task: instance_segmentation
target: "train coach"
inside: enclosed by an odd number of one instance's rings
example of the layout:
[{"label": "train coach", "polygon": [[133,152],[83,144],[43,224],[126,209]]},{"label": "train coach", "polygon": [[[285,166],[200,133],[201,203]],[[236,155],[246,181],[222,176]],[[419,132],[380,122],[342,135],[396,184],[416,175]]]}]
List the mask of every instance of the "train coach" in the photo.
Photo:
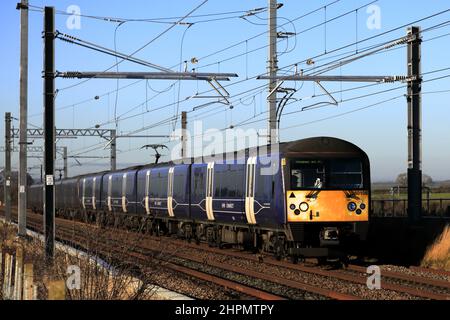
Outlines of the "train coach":
[{"label": "train coach", "polygon": [[[267,153],[258,148],[248,149],[230,154],[225,154],[206,159],[194,159],[192,164],[164,163],[103,172],[66,179],[56,184],[56,213],[64,217],[77,217],[103,225],[127,226],[152,233],[177,235],[190,240],[205,241],[214,246],[236,246],[272,252],[279,258],[288,255],[295,261],[300,257],[344,257],[357,248],[367,235],[370,206],[370,164],[366,153],[352,143],[327,136],[282,143]],[[29,191],[28,206],[36,211],[42,210],[42,185],[33,185]]]}]

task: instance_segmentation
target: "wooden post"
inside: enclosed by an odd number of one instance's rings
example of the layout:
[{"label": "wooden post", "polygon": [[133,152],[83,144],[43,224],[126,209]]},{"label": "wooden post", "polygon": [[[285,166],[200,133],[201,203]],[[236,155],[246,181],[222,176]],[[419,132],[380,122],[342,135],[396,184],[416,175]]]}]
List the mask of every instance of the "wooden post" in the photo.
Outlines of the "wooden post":
[{"label": "wooden post", "polygon": [[34,283],[33,264],[25,264],[24,267],[24,276],[23,295],[23,299],[26,300],[34,300],[34,289],[33,291]]},{"label": "wooden post", "polygon": [[3,248],[0,248],[0,283],[1,287],[0,288],[3,300],[4,298],[3,294],[4,276],[4,265],[3,261],[4,257],[3,252]]},{"label": "wooden post", "polygon": [[37,300],[38,298],[38,286],[34,286],[33,289],[33,296],[32,300]]},{"label": "wooden post", "polygon": [[53,281],[48,281],[47,290],[48,288],[48,300],[65,300],[65,296],[66,284],[64,280],[55,280]]},{"label": "wooden post", "polygon": [[9,253],[5,253],[5,270],[4,274],[3,291],[3,299],[7,300],[10,299],[11,287],[12,265],[13,261],[12,257]]},{"label": "wooden post", "polygon": [[16,300],[21,300],[22,298],[23,273],[23,251],[21,247],[20,246],[16,249],[15,270],[14,286],[13,299]]}]

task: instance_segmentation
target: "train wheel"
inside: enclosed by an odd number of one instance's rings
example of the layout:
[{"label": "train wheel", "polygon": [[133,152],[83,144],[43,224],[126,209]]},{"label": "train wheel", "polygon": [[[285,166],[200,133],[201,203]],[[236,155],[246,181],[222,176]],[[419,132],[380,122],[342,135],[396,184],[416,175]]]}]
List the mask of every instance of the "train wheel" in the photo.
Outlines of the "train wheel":
[{"label": "train wheel", "polygon": [[121,224],[120,217],[117,215],[115,215],[114,218],[114,228],[117,229],[120,227],[120,222]]},{"label": "train wheel", "polygon": [[200,233],[199,228],[195,227],[194,228],[193,234],[193,238],[195,242],[196,245],[199,245],[200,243],[201,234]]},{"label": "train wheel", "polygon": [[254,237],[253,246],[251,249],[251,251],[253,254],[257,254],[262,246],[262,240],[260,235],[256,233],[254,233]]},{"label": "train wheel", "polygon": [[285,241],[283,237],[279,236],[272,236],[270,241],[271,241],[274,254],[274,256],[278,261],[280,260],[284,257],[286,252],[285,247]]},{"label": "train wheel", "polygon": [[146,219],[144,218],[138,218],[139,223],[138,232],[139,233],[141,234],[145,233],[146,221]]},{"label": "train wheel", "polygon": [[97,213],[95,216],[95,220],[96,224],[97,227],[102,228],[102,223],[103,225],[102,221],[103,221],[102,215],[101,213]]},{"label": "train wheel", "polygon": [[90,220],[89,222],[89,216],[87,212],[85,210],[82,214],[83,218],[82,217],[83,221],[84,222],[89,224]]},{"label": "train wheel", "polygon": [[217,230],[213,227],[208,227],[206,231],[206,235],[207,241],[209,247],[215,247],[218,245],[217,234]]},{"label": "train wheel", "polygon": [[161,231],[160,224],[157,222],[156,222],[154,230],[155,230],[155,235],[158,237],[162,236],[161,235]]},{"label": "train wheel", "polygon": [[222,241],[222,233],[221,229],[217,229],[216,232],[216,246],[220,248],[221,249],[223,249],[222,243],[221,239]]},{"label": "train wheel", "polygon": [[157,233],[157,225],[158,223],[154,216],[153,217],[149,219],[148,224],[149,230],[149,234],[153,236],[154,234],[156,237]]},{"label": "train wheel", "polygon": [[340,257],[339,261],[341,265],[343,268],[347,268],[349,264],[349,259],[347,255],[343,255],[345,256]]},{"label": "train wheel", "polygon": [[114,216],[110,213],[105,213],[107,216],[107,224],[110,228],[111,226],[113,227],[116,225],[114,224],[115,222]]},{"label": "train wheel", "polygon": [[274,253],[276,260],[280,261],[284,256],[284,245],[283,241],[279,240],[277,240],[274,245]]},{"label": "train wheel", "polygon": [[291,261],[293,264],[297,264],[299,261],[299,257],[296,255],[291,255],[290,257]]}]

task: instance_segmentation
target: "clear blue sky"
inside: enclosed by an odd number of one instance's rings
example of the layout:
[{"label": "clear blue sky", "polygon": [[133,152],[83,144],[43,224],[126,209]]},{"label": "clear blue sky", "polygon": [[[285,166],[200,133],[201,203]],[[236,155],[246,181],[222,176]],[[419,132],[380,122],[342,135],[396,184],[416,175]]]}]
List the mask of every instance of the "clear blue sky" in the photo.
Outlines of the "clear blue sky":
[{"label": "clear blue sky", "polygon": [[[253,90],[243,96],[238,94],[265,84],[262,80],[246,79],[266,72],[267,48],[251,51],[267,44],[267,34],[244,41],[267,30],[267,12],[262,12],[256,17],[247,17],[250,22],[238,17],[241,13],[203,17],[186,18],[187,22],[196,22],[186,31],[186,25],[177,25],[160,38],[139,52],[136,57],[170,68],[178,65],[182,53],[181,62],[196,57],[200,61],[194,66],[203,72],[236,72],[240,77],[227,83],[234,109],[228,111],[224,105],[216,104],[189,114],[189,122],[193,123],[195,117],[203,121],[204,128],[225,128],[251,118],[262,121],[250,123],[242,128],[265,128],[266,89]],[[402,95],[407,89],[401,89],[304,112],[288,114],[311,104],[329,100],[325,97],[292,103],[285,108],[281,124],[281,140],[286,141],[321,135],[334,136],[354,142],[366,151],[371,159],[373,181],[393,180],[398,174],[407,170],[407,109],[404,97],[356,112],[325,120],[324,119]],[[381,29],[369,29],[366,24],[369,15],[365,7],[370,1],[342,0],[327,7],[326,14],[329,20],[355,8],[361,9],[328,23],[326,29],[322,26],[302,32],[325,20],[325,9],[301,19],[295,19],[332,1],[309,1],[285,0],[283,7],[278,10],[278,25],[284,24],[285,31],[298,33],[297,37],[278,43],[280,68],[371,36],[375,36],[392,29],[449,8],[448,0],[419,1],[415,0],[377,1],[381,15]],[[121,117],[118,126],[119,132],[126,133],[143,128],[174,115],[177,110],[176,101],[211,88],[204,82],[182,82],[179,90],[178,83],[167,81],[141,81],[120,91],[118,95],[116,115],[145,113],[126,120]],[[430,93],[450,89],[450,78],[423,83],[423,163],[423,171],[437,180],[450,179],[450,121],[449,92]],[[104,128],[114,128],[114,118],[116,81],[95,79],[73,88],[60,91],[56,99],[57,114],[56,123],[59,128],[88,128],[102,123]],[[201,0],[169,1],[48,1],[34,0],[29,3],[38,7],[51,5],[64,12],[71,5],[79,6],[82,15],[104,16],[141,19],[182,16],[202,2]],[[19,12],[15,8],[17,0],[0,1],[2,51],[0,83],[1,115],[8,111],[19,118]],[[41,12],[30,12],[29,57],[29,123],[42,126],[42,30],[43,16]],[[368,57],[327,73],[338,75],[406,75],[406,49],[400,48]],[[56,70],[102,71],[115,64],[115,58],[57,40],[56,45]],[[55,17],[58,31],[110,48],[114,48],[114,31],[118,23],[81,17],[81,29],[68,29],[66,23],[68,16],[59,14]],[[423,72],[449,67],[450,24],[423,34],[422,64]],[[117,29],[116,40],[117,50],[129,54],[168,28],[170,24],[143,22],[126,22]],[[153,161],[150,151],[138,149],[146,143],[167,142],[163,139],[121,139],[118,143],[118,167]],[[198,15],[249,10],[268,6],[266,0],[237,1],[210,0],[193,14]],[[59,140],[58,145],[68,145],[69,154],[99,155],[108,156],[109,152],[97,137]],[[109,159],[80,160],[82,167],[71,158],[69,175],[109,168]],[[399,83],[377,85],[368,88],[333,94],[338,101],[398,87]],[[311,83],[286,83],[298,89],[294,97],[298,99],[321,93],[320,89]],[[359,49],[401,37],[406,34],[406,28],[401,29],[359,44]],[[450,20],[450,11],[417,24],[424,29]],[[336,54],[355,52],[356,47],[352,46],[343,50],[317,58],[316,66],[337,59]],[[179,111],[190,111],[194,107],[212,99],[192,99],[179,103]],[[339,91],[363,85],[356,83],[325,83],[328,91]],[[143,130],[140,134],[169,134],[174,127],[170,124]],[[120,71],[154,71],[125,61],[118,66]],[[56,87],[60,90],[81,80],[56,79]],[[424,80],[449,75],[450,70],[424,76]],[[40,159],[29,159],[29,167],[39,166]],[[120,80],[119,87],[130,84],[136,80]],[[245,42],[228,50],[222,49],[241,41]],[[18,158],[15,154],[12,167],[17,168]],[[200,22],[215,18],[228,18],[215,21]],[[40,171],[33,169],[32,174],[36,178]],[[4,133],[4,120],[0,124],[0,131]],[[305,64],[300,64],[298,68],[310,68]],[[166,90],[152,99],[156,92]],[[2,155],[0,167],[5,165]],[[56,167],[62,167],[59,159]],[[225,60],[240,54],[237,58]],[[35,145],[42,143],[36,139]]]}]

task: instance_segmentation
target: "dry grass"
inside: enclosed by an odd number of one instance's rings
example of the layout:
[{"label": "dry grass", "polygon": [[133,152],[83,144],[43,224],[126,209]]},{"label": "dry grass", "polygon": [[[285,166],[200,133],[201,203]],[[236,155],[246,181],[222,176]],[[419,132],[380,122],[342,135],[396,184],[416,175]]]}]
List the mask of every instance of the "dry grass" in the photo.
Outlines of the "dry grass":
[{"label": "dry grass", "polygon": [[[66,281],[68,277],[68,266],[79,266],[81,273],[81,288],[69,290],[66,286],[65,295],[66,299],[83,300],[147,300],[156,298],[156,287],[153,280],[156,275],[156,263],[149,259],[148,265],[139,270],[139,279],[137,279],[136,268],[123,260],[130,247],[125,245],[120,250],[107,253],[103,261],[107,264],[108,268],[96,261],[99,252],[102,247],[99,234],[93,234],[88,230],[84,230],[86,239],[83,245],[86,249],[83,253],[79,253],[59,248],[55,252],[54,264],[49,265],[45,263],[43,245],[41,241],[34,239],[18,241],[15,236],[18,230],[12,225],[6,225],[0,222],[0,249],[10,248],[14,251],[17,246],[23,246],[24,260],[34,265],[34,281],[38,288],[37,299],[48,299],[48,286],[50,281]],[[0,289],[4,279],[0,275]],[[0,301],[3,295],[0,290]],[[123,239],[125,244],[129,239]]]},{"label": "dry grass", "polygon": [[450,272],[450,226],[447,226],[442,233],[438,239],[428,248],[424,258],[423,259],[421,264],[425,267],[432,267],[430,268],[449,270]]}]

